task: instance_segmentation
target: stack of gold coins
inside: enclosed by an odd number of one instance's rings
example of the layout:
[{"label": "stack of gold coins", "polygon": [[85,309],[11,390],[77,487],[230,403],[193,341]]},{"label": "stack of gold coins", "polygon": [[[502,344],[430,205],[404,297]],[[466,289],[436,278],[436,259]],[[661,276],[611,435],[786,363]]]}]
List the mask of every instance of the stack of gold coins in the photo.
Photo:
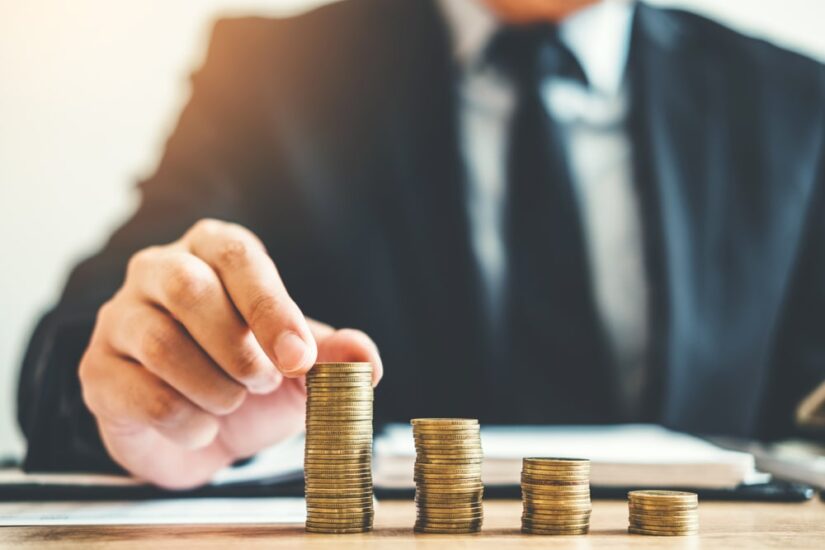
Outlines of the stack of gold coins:
[{"label": "stack of gold coins", "polygon": [[635,534],[667,536],[695,535],[698,531],[698,497],[695,493],[679,491],[655,490],[637,490],[629,493],[629,524],[628,531]]},{"label": "stack of gold coins", "polygon": [[590,514],[592,507],[590,497],[590,461],[586,459],[566,458],[524,458],[521,481],[523,505],[522,532],[531,534],[552,535],[569,535],[586,534],[589,529]]},{"label": "stack of gold coins", "polygon": [[428,419],[412,419],[412,424],[417,454],[414,473],[416,488],[417,518],[414,531],[425,533],[470,533],[480,531],[483,519],[481,467],[483,458],[478,420],[472,419],[449,419],[432,418]]},{"label": "stack of gold coins", "polygon": [[307,374],[306,442],[304,468],[307,511],[306,531],[310,532],[343,534],[368,531],[372,529],[374,513],[372,473],[371,469],[373,408],[372,365],[367,363],[318,363]]}]

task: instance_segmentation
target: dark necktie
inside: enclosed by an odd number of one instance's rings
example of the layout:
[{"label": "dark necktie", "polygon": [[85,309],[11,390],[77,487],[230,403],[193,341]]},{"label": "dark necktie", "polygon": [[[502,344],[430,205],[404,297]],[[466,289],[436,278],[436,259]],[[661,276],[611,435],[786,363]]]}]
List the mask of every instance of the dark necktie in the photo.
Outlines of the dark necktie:
[{"label": "dark necktie", "polygon": [[542,83],[549,77],[575,79],[586,85],[586,77],[574,56],[560,41],[555,28],[547,25],[505,28],[491,41],[488,58],[513,84],[517,99],[510,125],[507,165],[508,197],[505,219],[508,271],[497,380],[502,409],[509,411],[499,420],[503,422],[568,422],[589,421],[605,403],[590,403],[591,398],[602,399],[587,392],[605,361],[602,329],[596,313],[578,207],[567,164],[565,149],[557,126],[548,114],[540,93]]}]

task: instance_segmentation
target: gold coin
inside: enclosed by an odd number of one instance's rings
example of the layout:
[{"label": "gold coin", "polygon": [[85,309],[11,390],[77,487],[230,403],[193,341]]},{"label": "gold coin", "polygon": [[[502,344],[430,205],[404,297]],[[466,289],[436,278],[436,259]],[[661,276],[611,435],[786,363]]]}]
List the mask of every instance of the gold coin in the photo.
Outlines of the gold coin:
[{"label": "gold coin", "polygon": [[371,428],[373,423],[372,417],[354,418],[350,417],[320,418],[314,416],[306,418],[305,427],[306,431],[311,434],[314,429],[322,429],[330,431],[343,431],[350,430],[352,433],[365,431]]},{"label": "gold coin", "polygon": [[326,411],[318,410],[308,414],[305,424],[308,432],[312,428],[322,428],[330,431],[341,430],[350,428],[354,431],[365,431],[372,426],[373,420],[373,416],[372,412],[360,412],[336,413],[336,411]]},{"label": "gold coin", "polygon": [[339,500],[331,499],[307,498],[307,508],[327,509],[331,510],[340,509],[344,509],[359,508],[365,510],[373,510],[373,499],[337,499]]},{"label": "gold coin", "polygon": [[686,536],[698,534],[698,529],[689,529],[681,530],[677,529],[671,530],[664,530],[660,531],[647,529],[643,529],[632,527],[628,527],[628,533],[635,534],[657,536]]},{"label": "gold coin", "polygon": [[417,456],[428,455],[440,455],[458,458],[465,457],[483,457],[483,450],[478,446],[459,448],[451,447],[427,446],[416,448]]},{"label": "gold coin", "polygon": [[669,501],[674,500],[681,502],[684,501],[698,502],[698,495],[695,493],[683,491],[665,490],[635,490],[628,493],[628,498],[639,500],[652,500],[657,502],[665,500]]},{"label": "gold coin", "polygon": [[446,447],[453,447],[459,450],[470,448],[481,448],[481,442],[479,434],[451,434],[447,436],[442,436],[415,434],[413,440],[416,448],[422,448],[437,447],[441,448]]},{"label": "gold coin", "polygon": [[523,465],[540,466],[574,466],[589,465],[591,460],[585,458],[571,457],[523,457]]},{"label": "gold coin", "polygon": [[698,518],[698,514],[696,510],[692,511],[684,511],[668,513],[658,513],[654,514],[644,513],[638,513],[637,511],[631,510],[628,515],[631,518],[635,518],[641,520],[659,521],[672,520],[676,521],[693,519]]},{"label": "gold coin", "polygon": [[470,426],[479,424],[478,419],[460,418],[415,418],[410,421],[413,426],[419,425],[423,426],[438,425],[444,426],[455,425],[463,425]]},{"label": "gold coin", "polygon": [[426,463],[433,460],[437,460],[441,461],[448,460],[453,462],[459,464],[465,461],[472,463],[476,463],[483,461],[484,457],[483,453],[472,451],[474,452],[455,453],[447,452],[443,452],[433,449],[429,449],[426,451],[417,452],[416,457],[416,461],[422,463]]},{"label": "gold coin", "polygon": [[462,503],[444,503],[424,501],[417,500],[416,503],[419,509],[432,510],[471,511],[478,511],[483,509],[483,502],[479,499],[472,500]]},{"label": "gold coin", "polygon": [[483,462],[483,456],[475,456],[455,457],[447,455],[428,454],[426,457],[419,456],[416,462],[419,464],[424,464],[450,466],[451,465],[457,466],[476,465],[480,466]]},{"label": "gold coin", "polygon": [[371,511],[367,513],[360,513],[348,515],[332,514],[330,515],[317,512],[311,512],[308,516],[307,521],[308,523],[319,524],[340,525],[345,524],[358,524],[371,523],[374,517],[374,513]]},{"label": "gold coin", "polygon": [[678,512],[683,513],[694,513],[698,510],[698,506],[695,504],[679,505],[650,505],[630,502],[628,508],[632,511],[646,514],[651,513],[674,513]]},{"label": "gold coin", "polygon": [[339,379],[344,380],[358,380],[370,383],[373,375],[372,369],[359,372],[325,372],[317,371],[308,373],[307,378],[307,383],[324,383],[329,380],[335,380]]},{"label": "gold coin", "polygon": [[591,510],[576,510],[572,511],[551,509],[542,509],[528,508],[524,507],[522,513],[524,515],[528,515],[532,517],[552,519],[570,519],[568,520],[589,518],[591,515]]},{"label": "gold coin", "polygon": [[348,402],[344,404],[340,404],[335,402],[327,403],[309,403],[307,409],[307,416],[311,418],[318,416],[329,416],[351,418],[371,418],[374,412],[372,403],[369,403],[364,406],[355,406]]},{"label": "gold coin", "polygon": [[414,527],[414,532],[418,534],[474,534],[480,532],[482,526],[471,526],[463,528],[442,528],[420,527],[418,526]]},{"label": "gold coin", "polygon": [[[543,474],[539,474],[527,472],[523,472],[521,475],[521,480],[535,483],[553,485],[570,485],[589,484],[589,476],[580,476],[560,475],[562,476]],[[568,479],[572,477],[575,479]]]},{"label": "gold coin", "polygon": [[371,452],[373,446],[373,442],[369,440],[359,441],[344,441],[326,442],[318,440],[314,440],[305,444],[305,449],[337,451],[361,451],[369,453]]},{"label": "gold coin", "polygon": [[319,426],[313,426],[311,431],[306,434],[309,435],[313,435],[330,437],[334,436],[347,437],[363,437],[367,436],[372,437],[373,435],[372,425],[370,423],[362,426],[358,425],[354,426],[350,430],[348,426],[343,428],[337,427],[326,428]]},{"label": "gold coin", "polygon": [[671,523],[672,524],[664,523],[655,523],[643,522],[629,521],[628,525],[635,528],[650,529],[656,530],[657,529],[671,530],[684,529],[698,529],[699,521]]},{"label": "gold coin", "polygon": [[475,518],[480,517],[483,513],[483,509],[479,504],[479,506],[463,508],[451,508],[443,507],[439,508],[430,506],[418,506],[417,511],[419,517],[426,518],[430,518],[447,517],[455,519]]},{"label": "gold coin", "polygon": [[434,463],[415,461],[414,470],[418,472],[430,472],[437,473],[441,472],[462,473],[481,473],[481,463],[459,464],[461,463],[444,463],[440,462]]},{"label": "gold coin", "polygon": [[461,444],[465,442],[480,441],[480,430],[474,430],[472,431],[456,431],[452,432],[434,431],[417,431],[412,434],[415,442],[424,442]]},{"label": "gold coin", "polygon": [[456,449],[427,448],[417,450],[416,457],[419,459],[425,460],[429,458],[448,459],[459,461],[464,459],[473,460],[483,459],[484,455],[481,450],[469,449],[460,450]]},{"label": "gold coin", "polygon": [[319,481],[317,480],[312,482],[308,481],[305,484],[305,492],[308,494],[315,494],[317,490],[337,489],[344,493],[350,493],[356,491],[372,490],[373,485],[372,481]]},{"label": "gold coin", "polygon": [[529,527],[522,527],[522,533],[533,535],[551,535],[555,536],[572,535],[586,535],[589,531],[589,526],[585,527],[568,529],[544,529]]},{"label": "gold coin", "polygon": [[540,509],[567,510],[571,511],[582,510],[592,510],[593,507],[589,500],[574,500],[566,502],[557,499],[553,500],[532,498],[526,498],[524,501],[524,505],[533,508]]},{"label": "gold coin", "polygon": [[452,474],[416,473],[414,475],[414,480],[433,481],[455,482],[472,481],[480,481],[479,475],[469,474]]},{"label": "gold coin", "polygon": [[363,474],[359,474],[347,476],[337,475],[322,476],[321,474],[313,474],[305,477],[305,481],[308,483],[328,483],[336,481],[341,483],[362,482],[368,482],[372,483],[372,476],[368,472]]},{"label": "gold coin", "polygon": [[374,514],[373,510],[365,511],[358,510],[345,513],[338,509],[318,510],[320,509],[307,509],[307,517],[314,523],[321,523],[319,522],[343,524],[344,523],[363,523],[370,521],[374,518]]},{"label": "gold coin", "polygon": [[579,460],[571,459],[569,460],[557,459],[538,460],[524,459],[522,463],[522,470],[561,471],[590,472],[591,466],[590,462],[585,459]]},{"label": "gold coin", "polygon": [[305,463],[304,468],[305,472],[310,472],[310,475],[318,472],[331,474],[340,473],[349,473],[353,474],[360,473],[370,473],[371,463],[363,464],[359,461],[351,460],[326,461],[322,459],[311,459],[305,458]]},{"label": "gold coin", "polygon": [[590,484],[590,475],[584,475],[561,473],[550,474],[546,473],[539,474],[531,472],[524,472],[521,476],[521,481],[532,481],[549,484]]},{"label": "gold coin", "polygon": [[460,439],[454,438],[449,440],[441,440],[437,441],[433,440],[423,440],[419,439],[414,441],[416,450],[420,451],[437,450],[442,451],[465,452],[482,452],[483,448],[477,438],[470,438]]},{"label": "gold coin", "polygon": [[339,383],[347,383],[356,382],[372,389],[372,373],[366,372],[364,373],[355,373],[347,375],[333,374],[318,373],[307,379],[307,387],[314,386],[324,386]]},{"label": "gold coin", "polygon": [[457,519],[453,520],[445,518],[417,518],[416,524],[419,525],[431,527],[440,527],[444,528],[455,527],[460,527],[475,524],[480,524],[483,520],[483,518],[464,519]]},{"label": "gold coin", "polygon": [[430,476],[447,475],[465,477],[472,477],[479,478],[481,475],[481,470],[480,465],[472,468],[462,467],[458,468],[450,468],[449,465],[441,464],[427,464],[428,468],[414,467],[414,475]]},{"label": "gold coin", "polygon": [[413,435],[413,441],[417,444],[430,444],[453,445],[460,446],[475,443],[480,443],[480,431],[472,432],[415,432]]},{"label": "gold coin", "polygon": [[373,497],[373,490],[371,486],[366,487],[350,488],[312,488],[305,493],[310,500],[316,497],[323,498],[329,498],[345,496],[352,499],[364,499]]},{"label": "gold coin", "polygon": [[304,530],[310,534],[334,534],[334,535],[363,533],[372,531],[372,527],[370,526],[356,528],[334,529],[323,527],[315,527],[307,525]]},{"label": "gold coin", "polygon": [[521,486],[522,490],[526,492],[543,493],[590,493],[590,484],[563,485],[546,484],[522,481]]},{"label": "gold coin", "polygon": [[542,526],[546,528],[568,527],[589,525],[590,520],[590,516],[580,517],[555,517],[535,516],[527,514],[522,514],[522,523],[534,526]]},{"label": "gold coin", "polygon": [[590,498],[589,494],[563,494],[541,493],[532,493],[530,494],[523,494],[523,501],[530,502],[550,502],[563,503],[565,502],[590,504]]},{"label": "gold coin", "polygon": [[324,362],[316,362],[315,364],[309,372],[322,372],[335,371],[337,372],[367,370],[371,371],[372,367],[372,364],[368,362],[345,362],[337,361],[339,362],[326,361]]},{"label": "gold coin", "polygon": [[477,486],[468,488],[462,487],[438,486],[419,486],[418,488],[420,493],[423,495],[461,494],[476,493],[480,494],[483,490],[483,486],[477,485]]},{"label": "gold coin", "polygon": [[559,469],[553,469],[533,468],[527,467],[522,470],[521,475],[545,479],[573,478],[580,479],[590,479],[590,470]]},{"label": "gold coin", "polygon": [[306,519],[306,526],[318,529],[338,529],[371,528],[373,524],[373,518],[371,517],[361,519],[357,518],[353,518],[347,521],[330,521],[325,518],[313,518],[315,517]]},{"label": "gold coin", "polygon": [[364,463],[356,462],[351,463],[349,462],[325,462],[317,463],[317,461],[313,461],[308,464],[305,461],[304,470],[314,474],[316,473],[332,475],[339,474],[346,474],[357,475],[367,474],[371,472],[371,464],[368,462]]},{"label": "gold coin", "polygon": [[521,526],[524,531],[526,529],[532,532],[536,533],[540,532],[546,534],[552,534],[550,533],[560,534],[572,532],[576,532],[589,529],[589,522],[565,525],[561,524],[545,524],[533,522],[526,520],[522,520]]},{"label": "gold coin", "polygon": [[353,458],[349,457],[326,457],[319,455],[305,455],[304,460],[305,470],[317,471],[321,470],[325,473],[333,473],[346,472],[358,473],[371,470],[372,466],[371,461],[371,455],[367,455]]},{"label": "gold coin", "polygon": [[479,520],[483,518],[483,509],[467,510],[433,509],[427,508],[419,508],[417,511],[417,520],[422,521],[451,522],[464,521]]},{"label": "gold coin", "polygon": [[333,517],[337,515],[340,516],[361,516],[367,513],[371,514],[373,511],[372,506],[323,506],[316,503],[308,503],[307,507],[307,511],[312,513],[319,512],[321,515]]},{"label": "gold coin", "polygon": [[308,518],[305,524],[307,528],[320,529],[362,529],[360,530],[371,529],[373,524],[373,518],[366,518],[362,520],[355,519],[348,521],[329,521],[325,519],[310,519]]},{"label": "gold coin", "polygon": [[374,391],[369,384],[365,384],[353,382],[340,382],[335,384],[315,385],[307,387],[307,394],[308,400],[314,398],[341,398],[346,397],[353,401],[361,403],[371,403],[374,399]]},{"label": "gold coin", "polygon": [[321,444],[331,448],[341,447],[346,445],[351,446],[355,445],[362,446],[371,446],[373,442],[372,436],[364,436],[350,437],[344,436],[326,437],[315,434],[308,434],[305,441],[307,445],[317,444]]},{"label": "gold coin", "polygon": [[589,518],[571,519],[572,520],[562,519],[554,519],[532,518],[528,516],[522,516],[521,521],[521,526],[536,529],[569,529],[580,528],[589,526],[590,522]]},{"label": "gold coin", "polygon": [[483,489],[482,484],[468,485],[431,484],[422,484],[419,485],[422,494],[431,496],[450,492],[451,491],[462,491],[466,492],[477,491],[482,491]]},{"label": "gold coin", "polygon": [[417,495],[415,498],[415,503],[422,507],[429,507],[437,509],[441,509],[445,508],[452,509],[458,509],[481,508],[483,504],[482,495],[478,494],[471,497],[460,499],[441,498],[437,495]]},{"label": "gold coin", "polygon": [[372,417],[373,413],[373,409],[372,405],[360,408],[348,405],[344,406],[334,405],[328,406],[309,407],[307,410],[307,415],[314,418],[316,416],[333,416],[346,419],[366,417]]},{"label": "gold coin", "polygon": [[441,528],[433,527],[415,526],[414,531],[418,533],[427,534],[470,534],[479,532],[482,526],[478,525],[479,526],[470,526],[458,528]]},{"label": "gold coin", "polygon": [[318,451],[332,455],[334,454],[369,453],[372,451],[373,441],[353,442],[337,442],[333,444],[323,442],[315,441],[305,444],[305,450]]},{"label": "gold coin", "polygon": [[311,508],[353,508],[372,509],[372,497],[348,498],[319,498],[311,496],[307,498],[307,506]]},{"label": "gold coin", "polygon": [[374,396],[372,390],[366,390],[360,387],[341,387],[337,388],[312,388],[307,390],[307,405],[326,406],[338,405],[345,406],[349,405],[361,407],[368,407],[374,405]]},{"label": "gold coin", "polygon": [[350,456],[360,456],[366,454],[371,454],[372,450],[372,446],[368,444],[364,444],[360,445],[357,445],[350,448],[331,448],[328,446],[324,446],[314,447],[309,445],[305,446],[305,453],[309,455],[318,454],[331,457]]},{"label": "gold coin", "polygon": [[359,398],[353,394],[330,393],[321,395],[310,395],[307,400],[307,410],[313,413],[322,412],[327,409],[331,410],[335,409],[342,410],[351,409],[372,410],[375,402],[371,399],[363,399]]}]

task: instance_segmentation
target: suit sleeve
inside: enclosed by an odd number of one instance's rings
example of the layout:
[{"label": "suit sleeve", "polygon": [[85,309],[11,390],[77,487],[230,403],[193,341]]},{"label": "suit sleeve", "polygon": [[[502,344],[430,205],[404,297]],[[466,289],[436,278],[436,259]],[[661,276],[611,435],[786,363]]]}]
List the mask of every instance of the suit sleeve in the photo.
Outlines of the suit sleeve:
[{"label": "suit sleeve", "polygon": [[795,412],[801,401],[821,384],[825,383],[825,109],[821,108],[825,103],[825,67],[820,66],[820,110],[818,121],[820,141],[819,154],[813,165],[815,169],[815,187],[807,216],[805,236],[802,243],[794,281],[787,305],[777,347],[772,375],[766,387],[766,406],[763,410],[762,435],[768,439],[783,438],[791,436],[812,436],[825,440],[825,434],[803,433],[795,423]]},{"label": "suit sleeve", "polygon": [[255,151],[250,144],[259,143],[254,114],[256,83],[252,81],[250,49],[258,46],[255,35],[244,20],[227,20],[216,23],[204,65],[193,75],[191,96],[166,147],[155,174],[139,185],[140,205],[135,214],[114,233],[101,251],[73,269],[57,306],[41,319],[29,344],[20,375],[18,391],[18,421],[27,440],[27,452],[24,467],[29,470],[53,470],[117,471],[117,467],[108,456],[100,440],[96,426],[81,397],[77,368],[92,331],[97,310],[121,286],[129,257],[143,247],[175,241],[199,218],[215,217],[253,226],[257,224],[255,211],[256,175],[262,173],[254,161]]}]

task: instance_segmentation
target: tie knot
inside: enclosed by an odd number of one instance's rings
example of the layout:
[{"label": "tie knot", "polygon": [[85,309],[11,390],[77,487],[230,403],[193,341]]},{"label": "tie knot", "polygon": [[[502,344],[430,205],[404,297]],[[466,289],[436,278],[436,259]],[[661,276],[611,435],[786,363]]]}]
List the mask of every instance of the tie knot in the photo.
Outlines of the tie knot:
[{"label": "tie knot", "polygon": [[496,33],[487,47],[486,58],[488,62],[521,86],[536,86],[543,78],[556,77],[572,79],[588,86],[587,77],[575,56],[561,41],[557,27],[549,24],[535,24],[533,25],[507,26]]}]

